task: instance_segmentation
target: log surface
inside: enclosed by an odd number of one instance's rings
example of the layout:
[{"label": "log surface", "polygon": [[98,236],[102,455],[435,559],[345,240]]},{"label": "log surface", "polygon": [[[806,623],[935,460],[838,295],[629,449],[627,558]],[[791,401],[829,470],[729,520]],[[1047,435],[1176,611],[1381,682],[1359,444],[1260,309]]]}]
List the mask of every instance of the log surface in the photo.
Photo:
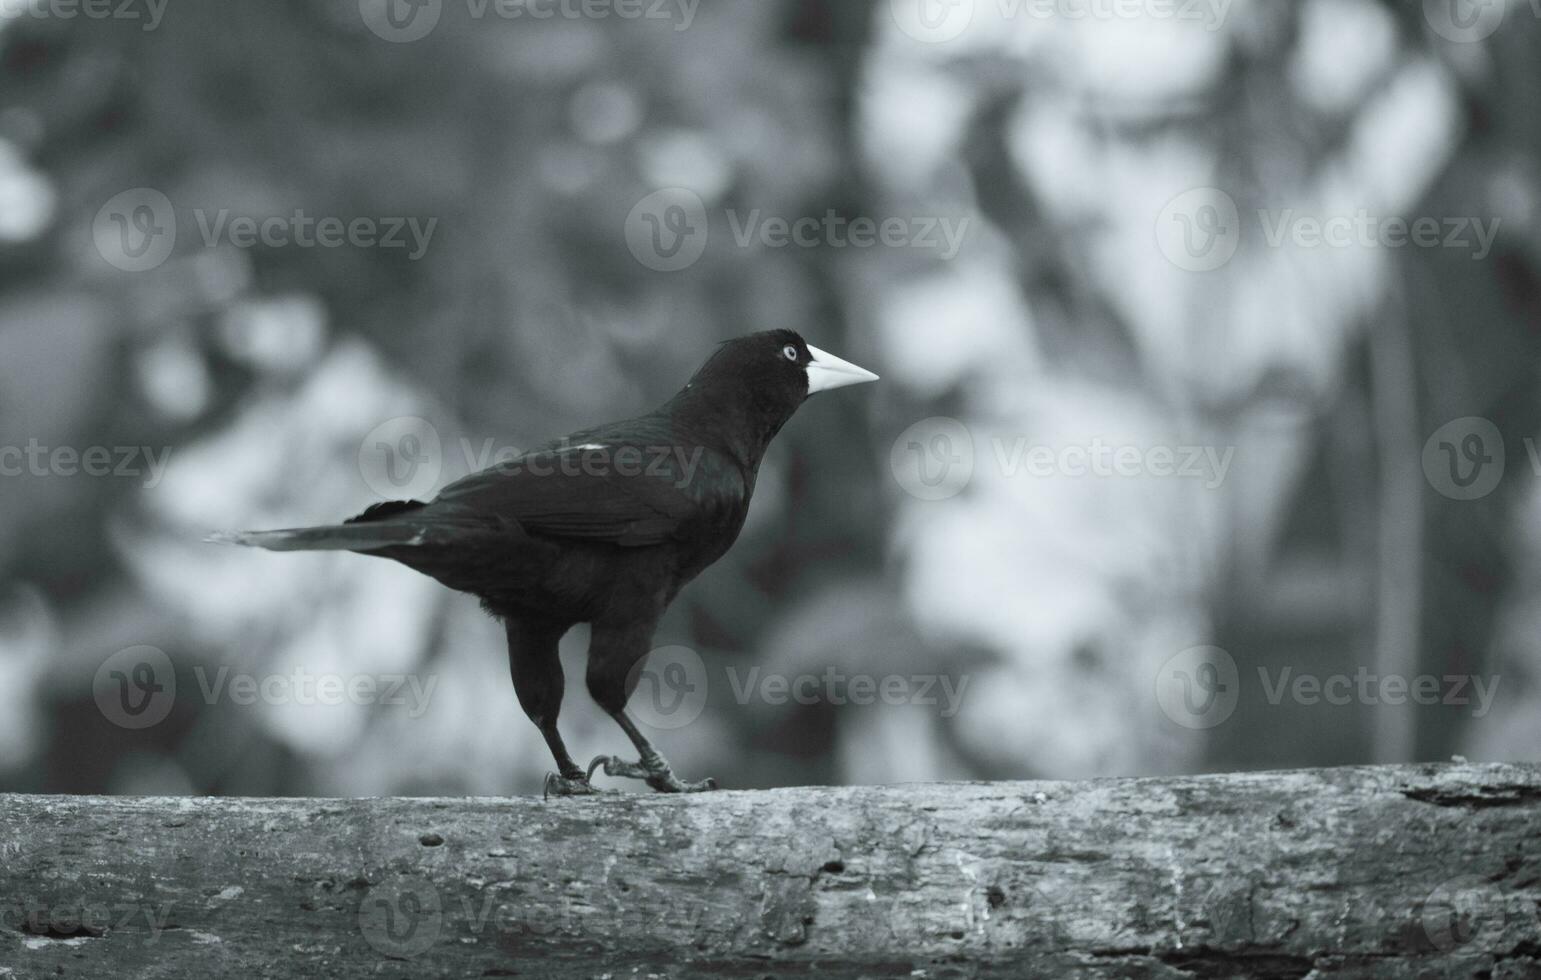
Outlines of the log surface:
[{"label": "log surface", "polygon": [[0,978],[204,978],[671,977],[1445,977],[1541,977],[1541,767],[1455,764],[1149,779],[728,792],[686,798],[636,795],[560,800],[312,800],[0,796]]}]

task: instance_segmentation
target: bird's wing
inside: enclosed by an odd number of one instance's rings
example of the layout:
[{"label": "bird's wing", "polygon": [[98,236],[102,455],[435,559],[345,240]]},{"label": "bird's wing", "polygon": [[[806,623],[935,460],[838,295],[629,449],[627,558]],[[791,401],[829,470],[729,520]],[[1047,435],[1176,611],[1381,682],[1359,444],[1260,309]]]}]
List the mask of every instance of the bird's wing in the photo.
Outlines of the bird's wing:
[{"label": "bird's wing", "polygon": [[646,447],[616,443],[585,443],[578,445],[538,451],[448,485],[433,505],[505,521],[516,521],[529,533],[549,537],[610,543],[630,547],[656,545],[673,539],[687,522],[701,511],[701,497],[696,484],[700,454],[671,447]]}]

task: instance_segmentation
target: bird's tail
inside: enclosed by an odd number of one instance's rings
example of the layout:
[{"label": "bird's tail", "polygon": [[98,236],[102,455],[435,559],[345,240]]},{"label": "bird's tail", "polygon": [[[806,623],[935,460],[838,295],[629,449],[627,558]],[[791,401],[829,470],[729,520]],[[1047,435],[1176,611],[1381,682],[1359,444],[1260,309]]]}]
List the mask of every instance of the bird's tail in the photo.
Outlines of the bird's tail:
[{"label": "bird's tail", "polygon": [[207,542],[255,547],[277,552],[316,551],[338,551],[369,552],[391,547],[413,547],[426,543],[428,529],[420,522],[380,522],[253,532],[217,532],[204,537]]}]

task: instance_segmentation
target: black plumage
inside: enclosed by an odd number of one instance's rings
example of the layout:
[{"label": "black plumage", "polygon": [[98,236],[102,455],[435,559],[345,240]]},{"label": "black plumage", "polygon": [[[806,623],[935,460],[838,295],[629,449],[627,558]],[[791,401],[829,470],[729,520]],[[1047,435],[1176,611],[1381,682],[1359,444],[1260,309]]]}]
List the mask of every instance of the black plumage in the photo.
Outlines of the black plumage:
[{"label": "black plumage", "polygon": [[[724,343],[677,396],[647,415],[582,431],[450,485],[432,502],[405,501],[377,504],[343,525],[215,536],[214,540],[284,551],[344,550],[394,559],[457,590],[475,595],[506,627],[511,673],[520,704],[545,737],[560,770],[548,779],[548,793],[590,793],[589,778],[600,765],[611,775],[641,778],[662,792],[715,788],[712,780],[691,784],[678,779],[624,711],[640,663],[648,654],[659,619],[682,587],[729,550],[744,524],[762,458],[772,440],[805,399],[814,392],[877,379],[875,375],[810,346],[793,331],[769,331]],[[556,645],[579,622],[593,624],[586,678],[589,693],[620,725],[640,752],[637,764],[600,756],[584,771],[570,758],[556,727],[565,684]]]}]

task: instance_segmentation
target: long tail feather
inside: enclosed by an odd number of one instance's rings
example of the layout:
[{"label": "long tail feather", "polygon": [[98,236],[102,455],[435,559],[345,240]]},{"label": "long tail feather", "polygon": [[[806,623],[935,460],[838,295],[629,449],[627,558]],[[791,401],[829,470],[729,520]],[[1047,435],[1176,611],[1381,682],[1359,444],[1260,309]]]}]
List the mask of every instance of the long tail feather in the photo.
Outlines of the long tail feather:
[{"label": "long tail feather", "polygon": [[254,532],[217,532],[204,537],[207,542],[260,548],[277,552],[314,551],[344,551],[367,552],[390,547],[410,547],[425,544],[429,531],[420,523],[367,523]]}]

